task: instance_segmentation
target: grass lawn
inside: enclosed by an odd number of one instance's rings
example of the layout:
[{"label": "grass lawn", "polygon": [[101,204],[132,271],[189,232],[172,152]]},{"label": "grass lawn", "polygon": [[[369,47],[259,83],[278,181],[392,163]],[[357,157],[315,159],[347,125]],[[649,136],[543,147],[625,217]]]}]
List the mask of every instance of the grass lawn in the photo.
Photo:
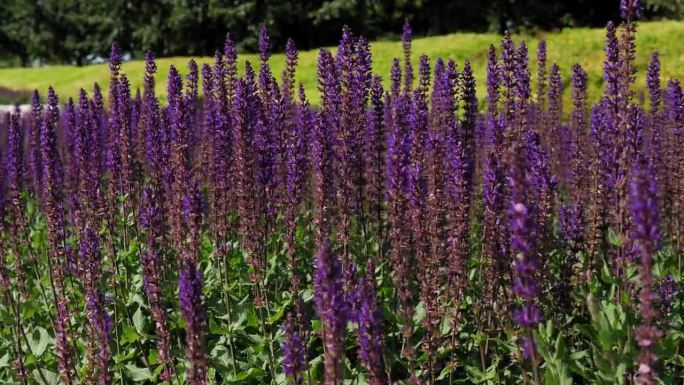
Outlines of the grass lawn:
[{"label": "grass lawn", "polygon": [[[542,37],[547,40],[549,64],[556,63],[561,67],[565,85],[569,88],[569,73],[572,65],[578,61],[589,74],[590,94],[594,101],[600,94],[602,75],[604,33],[603,29],[574,28],[556,32],[549,32],[534,36],[516,36],[516,40],[524,39],[528,44],[531,55],[531,69],[535,80],[535,55],[538,38]],[[0,69],[0,86],[13,90],[26,90],[39,89],[42,95],[51,84],[63,100],[67,97],[75,97],[80,88],[91,89],[94,82],[99,83],[103,88],[107,87],[109,74],[107,64],[80,66],[49,66],[38,68],[20,68]],[[645,86],[645,68],[651,53],[657,50],[661,56],[663,80],[684,77],[684,22],[662,21],[640,23],[638,27],[637,52],[638,77],[636,90],[643,90]],[[415,39],[413,52],[416,64],[419,55],[426,54],[432,59],[439,57],[456,60],[461,68],[464,60],[470,60],[474,67],[480,96],[483,96],[487,49],[490,44],[498,45],[501,37],[495,34],[456,33],[448,35]],[[374,73],[382,75],[387,83],[391,62],[393,58],[401,55],[401,43],[396,41],[377,41],[372,44]],[[316,68],[317,50],[300,52],[300,63],[297,74],[298,81],[302,82],[315,104],[318,98],[316,90]],[[175,65],[184,73],[189,57],[158,58],[157,90],[162,102],[165,97],[166,79],[170,65]],[[124,63],[123,68],[134,88],[141,87],[144,71],[144,61],[135,60]],[[280,74],[283,68],[284,54],[273,55],[271,64],[274,73]],[[257,64],[259,58],[253,54],[244,54],[239,56],[241,65],[245,59]],[[196,59],[199,64],[211,62],[213,58],[204,57]]]}]

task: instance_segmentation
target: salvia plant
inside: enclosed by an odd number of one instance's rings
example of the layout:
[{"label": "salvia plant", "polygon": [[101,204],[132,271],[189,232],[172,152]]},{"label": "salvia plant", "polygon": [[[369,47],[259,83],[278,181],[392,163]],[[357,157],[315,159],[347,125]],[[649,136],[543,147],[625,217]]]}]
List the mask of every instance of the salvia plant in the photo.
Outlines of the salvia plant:
[{"label": "salvia plant", "polygon": [[[661,79],[659,53],[648,57],[646,96],[634,94],[637,28],[639,0],[622,0],[619,22],[607,24],[602,95],[588,95],[588,75],[579,64],[561,70],[541,40],[535,53],[508,34],[487,52],[486,85],[476,84],[471,63],[421,56],[415,61],[410,23],[403,25],[402,47],[388,74],[374,74],[370,43],[345,26],[337,50],[319,50],[316,91],[295,84],[298,56],[294,41],[287,41],[284,73],[273,74],[268,30],[260,28],[258,62],[239,65],[235,45],[229,34],[211,64],[189,63],[184,75],[172,66],[164,105],[155,93],[157,66],[152,52],[145,53],[144,89],[131,90],[116,43],[111,46],[109,88],[81,90],[76,99],[60,100],[51,88],[43,97],[35,90],[29,112],[12,112],[0,118],[2,160],[0,200],[0,382],[8,384],[294,384],[298,385],[395,384],[681,384],[684,380],[684,92],[678,79]],[[308,99],[317,91],[321,98],[317,106]]]}]

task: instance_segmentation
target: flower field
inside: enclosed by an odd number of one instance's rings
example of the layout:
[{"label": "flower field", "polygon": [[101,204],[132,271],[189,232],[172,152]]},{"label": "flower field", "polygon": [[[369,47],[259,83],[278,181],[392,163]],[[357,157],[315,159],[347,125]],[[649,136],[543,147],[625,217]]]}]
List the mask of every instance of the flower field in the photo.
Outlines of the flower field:
[{"label": "flower field", "polygon": [[[376,72],[369,42],[345,27],[337,50],[320,49],[316,66],[317,91],[299,84],[298,55],[294,42],[288,40],[282,73],[272,68],[268,30],[261,28],[258,58],[241,66],[230,35],[211,63],[188,62],[185,77],[172,65],[162,93],[154,55],[147,52],[141,89],[132,87],[116,44],[110,49],[108,86],[83,88],[76,98],[60,99],[52,87],[34,92],[30,112],[0,115],[1,182],[0,329],[0,384],[304,384],[308,385],[471,384],[682,384],[684,377],[684,96],[680,81],[662,76],[659,52],[637,57],[639,1],[622,0],[620,20],[606,26],[601,88],[594,87],[581,64],[562,69],[548,58],[546,41],[535,42],[535,52],[509,35],[490,47],[483,67],[413,53],[411,26],[405,23],[401,47],[386,74]],[[637,72],[637,62],[647,61],[646,71]],[[636,84],[646,84],[646,93],[635,92]]]}]

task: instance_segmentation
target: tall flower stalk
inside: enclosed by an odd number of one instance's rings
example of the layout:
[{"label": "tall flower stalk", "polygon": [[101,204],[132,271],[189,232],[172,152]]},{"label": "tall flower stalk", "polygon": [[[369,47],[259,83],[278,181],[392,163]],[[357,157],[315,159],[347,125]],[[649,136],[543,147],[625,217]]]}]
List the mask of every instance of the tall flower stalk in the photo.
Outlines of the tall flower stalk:
[{"label": "tall flower stalk", "polygon": [[324,350],[324,378],[325,384],[336,385],[342,384],[344,378],[343,374],[344,348],[348,315],[348,309],[343,288],[343,276],[341,268],[341,263],[336,254],[332,249],[328,240],[324,240],[319,244],[316,256],[314,278],[315,291],[316,311],[322,322]]},{"label": "tall flower stalk", "polygon": [[56,132],[55,132],[59,114],[58,99],[54,91],[51,87],[48,91],[48,102],[44,119],[41,126],[40,135],[40,157],[43,163],[41,172],[42,184],[42,194],[46,215],[48,231],[48,244],[47,257],[49,268],[50,283],[52,288],[55,308],[56,312],[54,320],[55,344],[60,381],[68,385],[74,384],[78,381],[75,369],[75,353],[71,344],[70,327],[70,315],[66,287],[69,266],[66,256],[66,217],[62,197],[61,185],[62,181],[61,166],[61,160],[57,151]]},{"label": "tall flower stalk", "polygon": [[645,385],[654,385],[658,383],[654,365],[659,360],[654,351],[657,341],[664,334],[655,325],[657,313],[654,303],[658,298],[658,294],[653,290],[657,280],[653,273],[653,262],[658,252],[660,239],[659,226],[659,216],[657,200],[657,188],[655,178],[655,170],[643,155],[637,162],[632,173],[630,204],[630,209],[632,217],[632,238],[638,247],[640,264],[639,271],[641,285],[639,294],[641,325],[635,329],[635,337],[641,349],[640,353],[637,357],[637,383]]},{"label": "tall flower stalk", "polygon": [[510,251],[514,258],[513,269],[513,290],[523,304],[514,311],[513,319],[522,329],[521,339],[523,356],[530,361],[534,377],[535,384],[540,384],[538,354],[533,334],[533,330],[542,319],[542,315],[536,303],[539,292],[539,286],[537,282],[538,266],[538,260],[534,247],[533,235],[535,230],[533,221],[534,215],[534,209],[529,202],[527,179],[528,181],[525,147],[518,147],[513,150],[513,159],[511,159],[511,171],[509,175],[509,185],[511,193],[509,210],[511,239]]}]

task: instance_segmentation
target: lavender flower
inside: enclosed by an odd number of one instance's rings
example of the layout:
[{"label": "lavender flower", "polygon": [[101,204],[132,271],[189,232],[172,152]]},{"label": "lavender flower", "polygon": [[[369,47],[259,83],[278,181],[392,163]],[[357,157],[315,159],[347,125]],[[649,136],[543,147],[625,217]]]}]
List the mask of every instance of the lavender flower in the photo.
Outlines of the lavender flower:
[{"label": "lavender flower", "polygon": [[9,124],[7,136],[7,155],[5,167],[6,189],[6,201],[9,206],[7,212],[10,216],[7,219],[12,240],[11,253],[14,257],[14,266],[13,271],[17,280],[17,285],[20,292],[25,299],[27,295],[24,276],[26,262],[34,262],[35,259],[32,252],[28,255],[28,261],[23,261],[20,257],[20,246],[22,237],[26,226],[21,196],[22,188],[24,182],[23,177],[23,139],[19,124],[20,116],[18,111],[11,114]]},{"label": "lavender flower", "polygon": [[8,198],[11,204],[15,205],[19,205],[20,194],[24,183],[23,176],[24,176],[23,159],[23,135],[20,125],[20,115],[18,111],[11,114],[8,128],[7,139],[7,151],[6,168],[7,188]]},{"label": "lavender flower", "polygon": [[[548,109],[548,115],[546,120],[545,135],[544,139],[550,150],[550,156],[552,164],[552,169],[556,172],[561,172],[561,170],[567,170],[566,164],[561,164],[562,153],[560,152],[569,150],[561,146],[561,137],[562,99],[563,87],[560,73],[560,69],[558,65],[552,64],[549,76]],[[567,178],[562,178],[563,183],[567,183]]]},{"label": "lavender flower", "polygon": [[78,159],[74,159],[74,148],[77,144],[75,142],[79,140],[77,129],[75,105],[72,98],[69,98],[62,114],[65,134],[64,145],[64,153],[66,169],[66,190],[72,192],[78,189]]},{"label": "lavender flower", "polygon": [[351,225],[355,217],[360,223],[365,220],[360,216],[363,203],[363,133],[365,126],[364,116],[366,111],[365,107],[367,100],[369,83],[367,77],[370,72],[370,63],[366,60],[369,54],[367,44],[364,39],[355,43],[349,27],[344,27],[343,36],[340,42],[336,58],[336,78],[331,80],[339,83],[340,111],[339,127],[335,134],[336,176],[339,192],[337,205],[339,209],[338,234],[343,247],[341,257],[345,270],[350,264],[349,248]]},{"label": "lavender flower", "polygon": [[500,79],[495,46],[490,45],[488,53],[487,72],[487,98],[488,112],[491,116],[495,114],[497,110],[499,98]]},{"label": "lavender flower", "polygon": [[540,40],[538,44],[537,53],[537,70],[538,68],[537,77],[537,104],[541,110],[545,107],[546,74],[547,68],[547,46],[545,40]]},{"label": "lavender flower", "polygon": [[298,385],[303,383],[303,377],[304,373],[307,369],[305,348],[302,335],[296,324],[295,316],[291,313],[288,313],[287,318],[283,326],[283,333],[286,334],[282,344],[283,358],[283,371],[289,379],[288,383]]},{"label": "lavender flower", "polygon": [[609,133],[609,128],[612,124],[611,116],[608,110],[609,101],[605,100],[602,104],[594,106],[591,116],[590,129],[593,157],[590,164],[591,176],[591,183],[594,187],[589,190],[589,212],[587,220],[588,224],[587,228],[588,252],[592,258],[606,247],[604,234],[607,228],[607,216],[609,212],[609,193],[614,185],[610,174],[614,160]]},{"label": "lavender flower", "polygon": [[646,81],[649,93],[649,103],[651,112],[654,113],[659,110],[661,103],[661,87],[660,78],[661,66],[658,52],[653,52],[647,68]]},{"label": "lavender flower", "polygon": [[400,62],[398,58],[393,58],[390,74],[390,80],[391,84],[390,89],[392,98],[397,98],[399,94],[401,86],[401,81],[402,75]]},{"label": "lavender flower", "polygon": [[259,32],[259,42],[258,42],[260,58],[262,62],[267,62],[270,56],[270,38],[268,32],[268,30],[265,25],[261,25]]},{"label": "lavender flower", "polygon": [[206,314],[201,306],[202,300],[202,288],[203,284],[201,274],[194,266],[189,265],[182,268],[180,274],[178,286],[179,286],[179,296],[181,313],[185,322],[186,339],[187,343],[186,352],[186,356],[190,363],[186,373],[187,383],[195,385],[206,384],[206,357],[203,334],[202,330],[206,321]]},{"label": "lavender flower", "polygon": [[316,259],[314,276],[316,311],[323,325],[323,341],[325,345],[324,365],[325,369],[325,384],[338,385],[342,383],[342,364],[344,352],[344,345],[348,315],[348,310],[343,289],[343,279],[340,262],[336,255],[331,251],[329,241],[324,239],[318,247]]},{"label": "lavender flower", "polygon": [[573,102],[572,121],[571,125],[572,129],[571,133],[573,138],[575,152],[572,157],[573,161],[571,165],[571,174],[572,184],[571,189],[573,197],[577,203],[578,201],[586,202],[589,194],[587,190],[589,185],[588,174],[585,170],[589,168],[589,166],[586,155],[592,153],[588,138],[587,131],[587,74],[578,63],[572,66],[571,85],[572,83],[571,94]]},{"label": "lavender flower", "polygon": [[[230,182],[230,177],[234,145],[231,130],[231,124],[229,113],[231,107],[228,98],[228,81],[226,64],[220,54],[216,52],[213,70],[207,70],[212,79],[208,79],[205,92],[208,93],[205,117],[205,135],[212,140],[211,146],[206,149],[207,153],[205,161],[210,170],[209,180],[210,192],[210,201],[212,205],[210,216],[218,242],[224,242],[231,228],[230,211],[235,210],[234,191]],[[230,81],[230,86],[234,87],[233,80]],[[231,99],[236,95],[233,89]]]},{"label": "lavender flower", "polygon": [[575,253],[577,252],[583,243],[584,236],[583,232],[584,226],[581,206],[575,202],[571,202],[561,206],[559,210],[559,232],[562,241],[569,245],[570,249]]},{"label": "lavender flower", "polygon": [[336,72],[332,55],[329,51],[321,50],[318,59],[319,89],[322,94],[321,98],[322,110],[317,116],[317,123],[314,127],[312,146],[312,165],[314,169],[314,223],[317,229],[316,238],[317,244],[328,238],[331,230],[330,225],[332,204],[335,194],[334,165],[334,146],[339,114],[338,110],[340,101],[339,96],[339,85],[336,80]]},{"label": "lavender flower", "polygon": [[632,174],[630,211],[632,216],[632,223],[633,229],[632,238],[638,247],[641,263],[640,267],[641,289],[639,296],[641,310],[642,324],[635,331],[635,337],[642,350],[637,359],[637,380],[640,384],[649,385],[654,385],[658,383],[653,366],[658,359],[654,352],[655,344],[663,333],[653,324],[657,314],[652,302],[658,298],[653,289],[655,281],[652,271],[653,260],[657,253],[660,234],[658,229],[659,223],[657,201],[657,193],[653,167],[643,158],[638,160]]},{"label": "lavender flower", "polygon": [[237,74],[237,55],[234,43],[231,39],[230,34],[227,34],[225,40],[224,47],[225,65],[226,87],[226,92],[229,99],[231,101],[234,94],[236,78]]},{"label": "lavender flower", "polygon": [[404,57],[404,90],[407,94],[412,90],[413,82],[413,68],[411,62],[412,30],[408,20],[406,18],[403,26],[402,39],[402,46]]},{"label": "lavender flower", "polygon": [[158,337],[157,346],[159,364],[164,365],[160,381],[170,381],[174,371],[173,358],[171,354],[171,337],[169,327],[167,323],[167,315],[162,290],[162,273],[161,266],[163,262],[159,249],[159,243],[164,224],[161,210],[158,202],[158,198],[150,188],[144,188],[142,195],[140,218],[140,223],[146,231],[146,248],[141,254],[141,262],[144,286],[152,317],[155,323],[155,330]]},{"label": "lavender flower", "polygon": [[97,163],[96,151],[99,147],[94,131],[95,125],[91,108],[93,104],[89,102],[86,91],[82,90],[79,93],[77,137],[75,141],[74,150],[76,168],[79,182],[78,187],[78,197],[80,201],[80,211],[86,222],[93,228],[97,228],[100,224],[98,220],[98,215],[101,209],[102,197],[99,188],[99,180],[100,176],[96,167],[89,166]]},{"label": "lavender flower", "polygon": [[485,291],[486,303],[493,304],[497,302],[498,290],[502,288],[508,269],[506,260],[508,247],[507,231],[502,227],[506,222],[506,207],[507,185],[505,173],[504,144],[504,131],[507,124],[504,117],[496,119],[490,114],[489,119],[487,137],[487,154],[483,176],[483,207],[484,211],[483,230],[483,250],[488,263],[487,284]]},{"label": "lavender flower", "polygon": [[517,51],[515,52],[513,78],[514,95],[515,99],[514,104],[515,119],[510,121],[512,123],[510,135],[518,140],[523,140],[522,134],[529,128],[527,123],[529,119],[528,115],[529,111],[528,105],[531,94],[531,77],[529,67],[528,51],[525,43],[521,42]]},{"label": "lavender flower", "polygon": [[658,288],[659,295],[658,302],[661,308],[659,314],[659,319],[662,324],[666,325],[671,322],[671,313],[675,299],[677,298],[678,294],[682,292],[682,287],[676,283],[674,277],[668,273],[661,281]]},{"label": "lavender flower", "polygon": [[294,97],[295,78],[296,67],[298,62],[299,55],[294,42],[292,39],[288,39],[285,46],[286,54],[286,64],[285,69],[283,72],[283,94],[290,95],[288,96]]},{"label": "lavender flower", "polygon": [[99,248],[99,241],[96,232],[87,227],[83,232],[80,244],[80,256],[84,265],[84,284],[86,295],[87,312],[90,325],[90,339],[88,345],[89,364],[91,369],[96,369],[97,379],[97,384],[109,384],[111,380],[109,369],[111,354],[109,347],[109,340],[112,327],[112,321],[105,307],[105,297],[101,288],[102,272],[102,263]]},{"label": "lavender flower", "polygon": [[[409,339],[412,333],[412,308],[411,303],[414,272],[414,262],[411,252],[411,225],[408,212],[410,203],[410,170],[411,158],[410,113],[411,103],[407,96],[402,94],[394,102],[390,112],[385,117],[392,120],[389,130],[388,148],[386,154],[386,190],[388,205],[388,217],[390,253],[390,261],[394,270],[394,280],[397,286],[401,302],[402,334],[405,341]],[[408,357],[412,357],[411,344],[406,344],[407,349],[402,353]]]},{"label": "lavender flower", "polygon": [[43,115],[43,108],[40,102],[39,92],[35,90],[32,95],[31,101],[32,121],[29,126],[27,142],[28,168],[30,184],[30,190],[38,197],[42,194],[42,176],[41,139],[41,135]]},{"label": "lavender flower", "polygon": [[465,163],[465,174],[464,176],[468,191],[472,191],[473,180],[475,169],[476,149],[475,140],[475,129],[478,112],[478,104],[476,92],[476,84],[472,69],[470,62],[466,61],[461,76],[461,83],[464,106],[464,115],[461,124],[461,134],[459,139],[463,147],[463,159]]},{"label": "lavender flower", "polygon": [[385,174],[386,138],[384,116],[385,107],[383,101],[384,91],[382,87],[382,80],[379,76],[374,76],[371,85],[370,108],[368,113],[365,138],[366,168],[366,175],[368,190],[366,194],[370,205],[369,210],[377,226],[377,233],[381,238],[384,236],[382,227],[384,206],[385,190]]},{"label": "lavender flower", "polygon": [[641,7],[640,0],[621,0],[620,7],[620,13],[623,20],[627,21],[631,21],[635,19],[640,19],[642,10]]},{"label": "lavender flower", "polygon": [[309,131],[315,123],[314,114],[309,106],[304,94],[303,88],[301,88],[301,99],[296,119],[289,128],[287,143],[286,175],[285,177],[287,202],[286,213],[287,232],[286,239],[288,250],[288,264],[291,274],[292,284],[291,289],[294,294],[299,288],[299,275],[297,271],[297,253],[296,236],[297,215],[304,199],[305,185],[308,169],[307,159],[309,142]]},{"label": "lavender flower", "polygon": [[511,192],[510,209],[509,207],[511,237],[510,244],[510,251],[515,257],[513,268],[514,275],[513,284],[513,292],[522,299],[522,306],[515,311],[513,317],[514,321],[524,329],[523,352],[526,358],[532,361],[533,366],[537,366],[532,330],[542,319],[541,312],[534,303],[539,293],[539,286],[537,282],[538,262],[532,237],[535,231],[533,220],[534,216],[527,192],[528,191],[524,147],[518,147],[514,153],[515,158],[511,164],[513,168],[509,176],[509,185]]},{"label": "lavender flower", "polygon": [[40,133],[40,156],[42,160],[42,193],[46,214],[48,233],[48,258],[52,261],[50,273],[54,287],[54,302],[56,313],[53,324],[55,332],[58,370],[60,374],[60,380],[66,384],[74,384],[76,379],[74,359],[74,353],[70,341],[69,329],[70,318],[65,287],[65,281],[69,264],[66,258],[66,251],[64,245],[66,237],[66,220],[62,198],[61,183],[61,162],[57,149],[56,129],[59,111],[57,96],[52,88],[48,89],[48,102],[45,118],[42,122]]},{"label": "lavender flower", "polygon": [[447,263],[449,296],[452,304],[452,333],[456,333],[461,315],[459,308],[466,294],[468,262],[470,249],[471,220],[470,216],[471,210],[471,187],[468,177],[468,163],[463,154],[465,149],[452,138],[448,138],[446,145],[445,169],[446,177],[445,190],[449,215],[447,219],[448,238],[447,243]]},{"label": "lavender flower", "polygon": [[609,22],[606,27],[606,42],[604,52],[605,50],[606,57],[604,63],[603,77],[604,81],[604,96],[610,102],[613,112],[617,107],[617,98],[619,87],[618,83],[619,81],[619,43],[616,34],[616,26],[611,22]]},{"label": "lavender flower", "polygon": [[375,270],[373,263],[370,260],[367,265],[365,274],[360,283],[360,304],[358,312],[358,319],[359,329],[358,333],[359,345],[359,358],[363,363],[370,376],[370,384],[377,385],[383,385],[388,383],[384,369],[383,345],[382,314],[376,295]]},{"label": "lavender flower", "polygon": [[[660,169],[661,158],[662,154],[662,146],[661,105],[662,101],[660,75],[660,61],[658,53],[654,52],[649,63],[647,71],[646,81],[649,92],[649,102],[650,108],[649,112],[650,128],[648,134],[647,146],[650,151],[650,157],[656,169]],[[657,174],[656,179],[660,179]]]},{"label": "lavender flower", "polygon": [[256,210],[254,197],[256,193],[254,174],[255,161],[252,149],[254,138],[253,128],[250,122],[250,113],[248,106],[250,96],[248,86],[241,80],[236,83],[235,95],[232,101],[232,141],[235,147],[233,157],[235,172],[235,190],[237,197],[237,211],[240,223],[240,234],[243,239],[243,247],[247,254],[248,261],[254,268],[254,274],[260,274],[262,269],[261,258],[257,254],[259,250]]},{"label": "lavender flower", "polygon": [[684,205],[683,197],[684,187],[681,181],[684,174],[682,167],[684,160],[684,154],[680,149],[684,141],[684,94],[681,84],[678,80],[670,80],[667,85],[665,96],[665,111],[667,111],[667,117],[666,121],[669,128],[668,135],[666,157],[662,162],[667,165],[668,177],[663,179],[663,183],[666,193],[667,198],[665,205],[674,207],[674,210],[667,210],[668,216],[668,226],[675,240],[674,247],[677,252],[681,252],[682,245],[681,240],[684,233],[684,220],[681,209]]},{"label": "lavender flower", "polygon": [[[108,145],[113,152],[115,147],[118,152],[117,131],[116,121],[119,108],[119,97],[118,93],[119,81],[119,76],[122,62],[120,48],[116,42],[113,42],[111,46],[109,59],[108,63],[110,71],[109,96],[110,107],[112,114],[110,117],[111,127],[108,127],[109,132],[107,133]],[[114,162],[118,163],[118,158]]]},{"label": "lavender flower", "polygon": [[157,188],[161,188],[163,184],[162,171],[162,155],[160,125],[160,116],[159,103],[154,92],[154,86],[155,82],[154,77],[157,70],[157,66],[151,52],[147,51],[145,55],[146,68],[145,73],[145,83],[144,104],[141,119],[141,125],[144,132],[144,138],[145,158],[148,169]]},{"label": "lavender flower", "polygon": [[182,79],[177,70],[172,66],[169,72],[169,106],[167,111],[171,126],[171,165],[173,172],[173,180],[171,186],[172,198],[174,205],[171,209],[172,229],[172,236],[179,253],[179,261],[180,275],[178,284],[181,314],[185,322],[186,357],[189,363],[186,372],[187,382],[192,385],[205,385],[207,380],[207,367],[204,336],[204,327],[206,323],[206,311],[204,307],[202,295],[203,280],[201,271],[198,266],[200,253],[200,228],[202,216],[201,205],[201,195],[198,184],[190,175],[189,132],[188,107],[182,94]]},{"label": "lavender flower", "polygon": [[[529,161],[528,178],[531,183],[529,199],[529,203],[534,207],[533,222],[535,225],[534,236],[530,238],[534,243],[533,248],[541,255],[546,255],[552,248],[551,239],[554,211],[556,184],[557,186],[557,178],[552,172],[549,165],[549,156],[543,148],[538,134],[534,133],[527,133],[527,160]],[[545,264],[542,263],[540,272],[547,271]]]},{"label": "lavender flower", "polygon": [[93,135],[95,142],[96,148],[99,149],[94,155],[96,159],[96,163],[94,168],[97,174],[101,176],[105,174],[107,151],[106,147],[107,141],[107,128],[104,107],[104,102],[102,93],[99,86],[96,82],[93,87],[93,96],[91,102],[91,110],[93,129]]},{"label": "lavender flower", "polygon": [[507,30],[501,43],[501,63],[498,67],[500,82],[504,89],[503,93],[504,101],[504,107],[502,112],[508,121],[512,123],[513,119],[515,100],[514,102],[516,64],[516,56],[515,47],[510,34]]}]

